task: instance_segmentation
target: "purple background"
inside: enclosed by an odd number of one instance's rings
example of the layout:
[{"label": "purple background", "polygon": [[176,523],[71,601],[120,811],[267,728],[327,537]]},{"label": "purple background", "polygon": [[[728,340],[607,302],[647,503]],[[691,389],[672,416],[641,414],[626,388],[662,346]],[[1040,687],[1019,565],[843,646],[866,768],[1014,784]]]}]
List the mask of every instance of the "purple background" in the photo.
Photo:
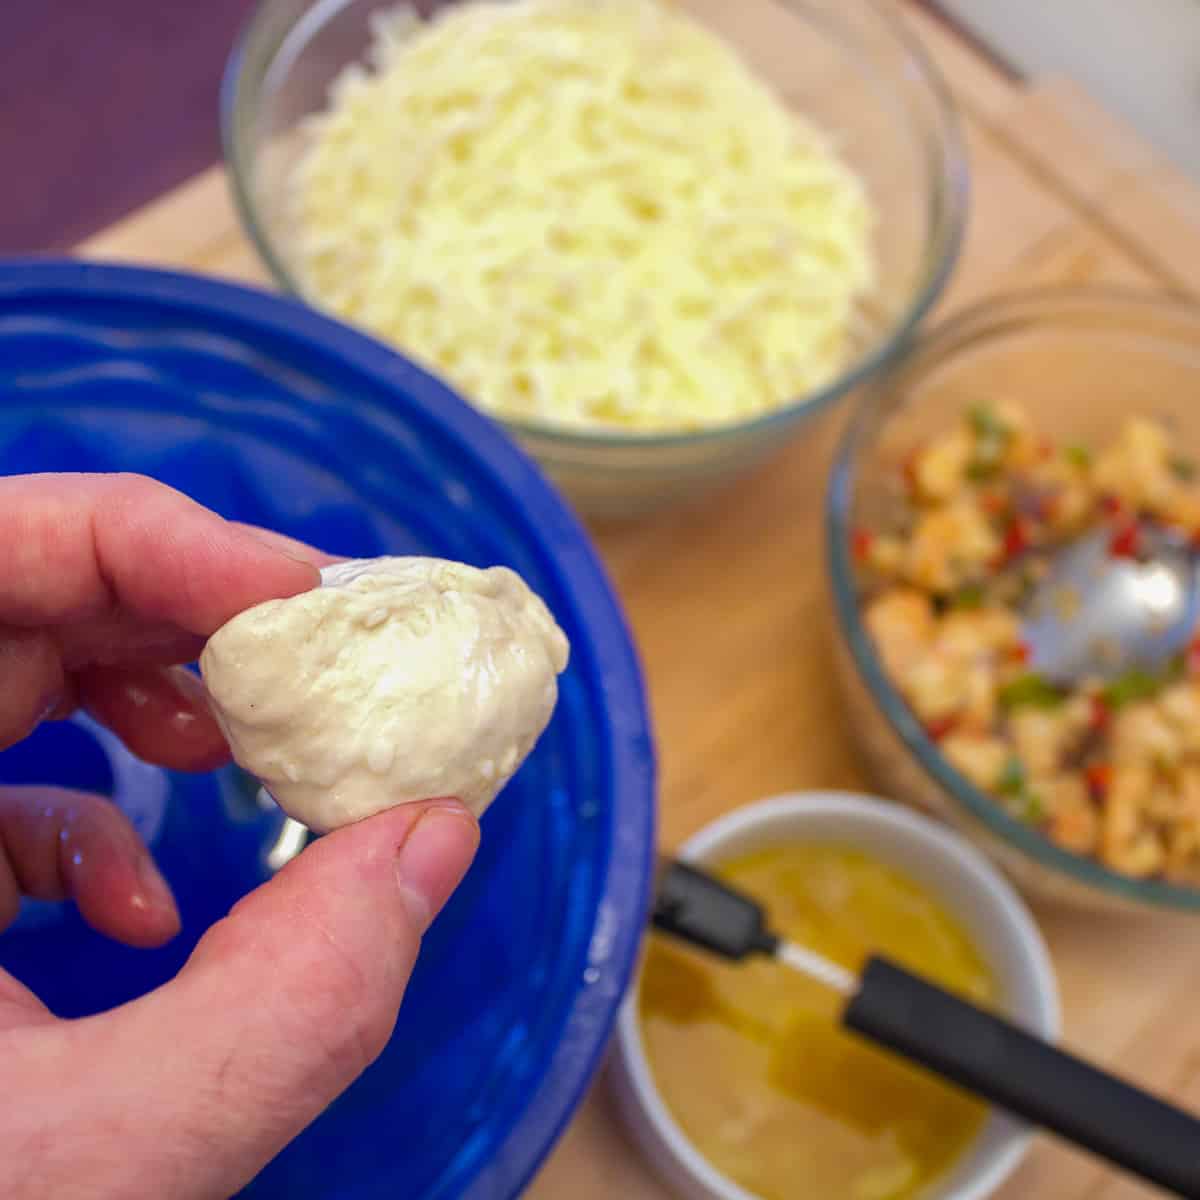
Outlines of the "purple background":
[{"label": "purple background", "polygon": [[[238,30],[254,7],[254,0],[0,0],[0,254],[65,249],[219,159],[217,96],[224,64]],[[913,0],[932,8],[932,0]]]},{"label": "purple background", "polygon": [[224,63],[240,25],[253,7],[253,0],[0,0],[0,254],[65,248],[214,162],[220,155],[216,98]]}]

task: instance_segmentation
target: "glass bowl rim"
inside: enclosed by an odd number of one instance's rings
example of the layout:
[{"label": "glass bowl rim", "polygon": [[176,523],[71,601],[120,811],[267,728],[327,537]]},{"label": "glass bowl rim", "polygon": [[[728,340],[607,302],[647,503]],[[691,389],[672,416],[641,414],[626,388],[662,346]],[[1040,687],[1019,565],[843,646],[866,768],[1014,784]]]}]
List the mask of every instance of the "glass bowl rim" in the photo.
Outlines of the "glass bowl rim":
[{"label": "glass bowl rim", "polygon": [[871,418],[906,374],[918,380],[929,366],[950,362],[960,350],[1011,328],[1018,322],[1056,323],[1065,313],[1096,313],[1120,308],[1180,319],[1200,329],[1200,305],[1177,295],[1153,293],[1116,285],[1062,285],[994,294],[965,308],[934,327],[914,344],[908,357],[877,378],[857,406],[837,449],[826,492],[825,511],[826,558],[837,621],[860,678],[892,731],[935,784],[991,834],[1043,867],[1098,891],[1151,908],[1170,911],[1200,911],[1200,888],[1123,875],[1089,858],[1058,847],[1047,836],[1014,818],[949,763],[889,679],[859,616],[850,546],[850,510],[854,493],[856,456],[869,439]]},{"label": "glass bowl rim", "polygon": [[[486,413],[515,434],[574,449],[587,445],[606,448],[689,447],[745,434],[764,434],[821,411],[871,377],[903,347],[941,293],[958,259],[964,235],[970,186],[967,153],[958,106],[930,52],[899,16],[878,0],[854,0],[878,24],[907,61],[912,84],[923,89],[932,103],[936,162],[930,163],[928,208],[932,217],[918,282],[905,305],[873,347],[855,357],[833,380],[805,395],[753,418],[687,431],[648,432],[579,428]],[[283,292],[314,307],[295,282],[259,218],[252,185],[252,156],[245,151],[239,134],[246,54],[257,39],[263,16],[274,0],[257,0],[238,35],[224,70],[219,101],[220,133],[229,184],[240,223],[275,283]],[[354,0],[318,0],[313,8],[342,8]],[[781,0],[789,8],[795,0]]]}]

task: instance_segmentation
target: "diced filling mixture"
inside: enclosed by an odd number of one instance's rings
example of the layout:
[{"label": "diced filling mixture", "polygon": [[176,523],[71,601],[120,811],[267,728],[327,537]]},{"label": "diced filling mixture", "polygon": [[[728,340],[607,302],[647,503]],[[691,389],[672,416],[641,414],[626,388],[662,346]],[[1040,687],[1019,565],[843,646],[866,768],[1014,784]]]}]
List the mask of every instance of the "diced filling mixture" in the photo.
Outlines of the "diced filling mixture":
[{"label": "diced filling mixture", "polygon": [[[959,423],[923,443],[900,465],[905,499],[882,526],[855,530],[852,547],[860,573],[866,625],[890,678],[951,764],[1018,818],[1041,830],[1057,844],[1130,876],[1200,885],[1200,639],[1156,673],[1136,669],[1114,679],[1086,679],[1073,688],[1058,686],[1032,669],[1019,618],[1057,548],[1103,528],[1111,556],[1140,557],[1147,529],[1160,525],[1200,539],[1200,478],[1165,426],[1144,417],[1131,417],[1109,446],[1060,444],[1040,435],[1019,407],[1000,403],[971,407]],[[1061,619],[1069,622],[1075,597],[1063,592]]]}]

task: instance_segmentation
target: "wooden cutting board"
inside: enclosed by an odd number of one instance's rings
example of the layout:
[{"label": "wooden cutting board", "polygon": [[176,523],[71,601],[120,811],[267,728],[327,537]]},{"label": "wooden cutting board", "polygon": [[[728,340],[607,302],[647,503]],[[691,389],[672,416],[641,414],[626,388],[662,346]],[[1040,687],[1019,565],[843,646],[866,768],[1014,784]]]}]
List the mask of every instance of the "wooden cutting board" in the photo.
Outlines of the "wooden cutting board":
[{"label": "wooden cutting board", "polygon": [[[627,527],[595,527],[595,536],[631,616],[647,670],[661,752],[662,843],[669,848],[729,808],[789,789],[867,786],[842,723],[831,670],[820,513],[829,435],[796,445],[751,477],[699,505]],[[1200,191],[1068,82],[1052,79],[1017,87],[922,12],[906,12],[944,70],[964,111],[972,161],[972,214],[963,257],[941,306],[942,313],[998,289],[1058,282],[1108,281],[1176,294],[1200,296]],[[1166,918],[1126,922],[1044,910],[1038,914],[1054,955],[1063,994],[1068,1044],[1186,1106],[1200,1107],[1200,919]],[[216,167],[83,244],[88,257],[176,266],[262,284],[266,276],[240,231],[220,168]],[[666,1200],[668,1194],[651,1176],[616,1124],[602,1079],[528,1192],[534,1200]],[[1003,1200],[1131,1200],[1156,1194],[1059,1145],[1043,1142],[1000,1194]]]}]

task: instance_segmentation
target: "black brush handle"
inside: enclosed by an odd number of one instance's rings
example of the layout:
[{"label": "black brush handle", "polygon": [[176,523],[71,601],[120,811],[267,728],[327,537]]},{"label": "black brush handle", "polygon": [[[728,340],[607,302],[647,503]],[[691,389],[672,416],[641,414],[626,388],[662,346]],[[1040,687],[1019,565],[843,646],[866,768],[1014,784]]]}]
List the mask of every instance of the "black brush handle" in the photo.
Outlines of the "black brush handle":
[{"label": "black brush handle", "polygon": [[665,860],[660,865],[651,923],[656,929],[728,959],[740,960],[752,954],[774,954],[779,941],[766,929],[763,908],[757,901],[703,870],[684,862]]},{"label": "black brush handle", "polygon": [[867,963],[858,992],[847,1004],[841,1021],[848,1028],[988,1100],[994,1104],[1189,1200],[1200,1200],[1200,1120],[913,975],[878,956]]}]

